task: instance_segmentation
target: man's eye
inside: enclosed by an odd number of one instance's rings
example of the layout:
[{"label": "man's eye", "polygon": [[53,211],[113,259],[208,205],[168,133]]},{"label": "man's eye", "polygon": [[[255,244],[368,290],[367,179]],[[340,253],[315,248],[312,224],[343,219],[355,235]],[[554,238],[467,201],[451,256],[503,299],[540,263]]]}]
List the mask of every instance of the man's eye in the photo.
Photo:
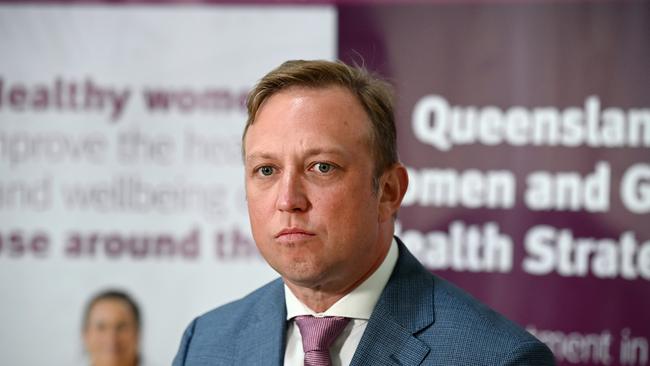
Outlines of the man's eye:
[{"label": "man's eye", "polygon": [[316,163],[314,166],[314,167],[318,172],[323,173],[329,173],[333,168],[332,164],[326,163]]},{"label": "man's eye", "polygon": [[264,176],[269,176],[273,174],[274,170],[274,168],[270,166],[263,166],[258,169],[258,171]]}]

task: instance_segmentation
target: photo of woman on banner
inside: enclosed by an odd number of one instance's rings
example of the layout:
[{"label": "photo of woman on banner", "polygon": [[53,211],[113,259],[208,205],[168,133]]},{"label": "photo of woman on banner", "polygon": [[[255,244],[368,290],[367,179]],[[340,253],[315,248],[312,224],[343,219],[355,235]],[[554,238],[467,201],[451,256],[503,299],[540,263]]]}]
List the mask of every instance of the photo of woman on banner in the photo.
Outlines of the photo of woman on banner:
[{"label": "photo of woman on banner", "polygon": [[93,366],[142,366],[139,349],[141,329],[140,309],[134,299],[125,292],[118,290],[105,290],[94,296],[88,303],[84,312],[82,326],[82,333],[84,348],[88,358],[88,365]]}]

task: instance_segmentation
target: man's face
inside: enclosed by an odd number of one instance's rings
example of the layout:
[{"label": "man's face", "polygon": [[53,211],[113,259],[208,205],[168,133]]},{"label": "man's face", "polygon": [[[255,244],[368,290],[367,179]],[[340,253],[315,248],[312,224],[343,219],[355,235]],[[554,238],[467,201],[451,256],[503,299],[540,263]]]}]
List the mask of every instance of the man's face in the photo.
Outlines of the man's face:
[{"label": "man's face", "polygon": [[84,333],[84,342],[92,364],[98,366],[135,365],[138,349],[138,328],[133,312],[125,302],[117,299],[104,299],[93,305],[89,313],[87,327]]},{"label": "man's face", "polygon": [[370,146],[370,122],[362,106],[350,92],[341,87],[311,88],[292,87],[277,93],[264,102],[244,139],[247,201],[253,236],[260,251],[270,265],[290,284],[303,287],[345,291],[351,287],[382,259],[387,247],[378,244],[380,222],[388,219],[379,215],[379,195],[373,192],[372,184],[374,161]]}]

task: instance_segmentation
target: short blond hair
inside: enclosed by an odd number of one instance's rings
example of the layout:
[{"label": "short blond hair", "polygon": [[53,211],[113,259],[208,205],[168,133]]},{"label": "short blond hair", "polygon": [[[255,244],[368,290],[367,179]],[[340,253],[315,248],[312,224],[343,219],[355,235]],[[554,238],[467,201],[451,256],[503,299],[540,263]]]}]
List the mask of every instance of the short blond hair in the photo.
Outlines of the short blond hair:
[{"label": "short blond hair", "polygon": [[371,122],[371,131],[370,142],[375,160],[373,186],[377,189],[380,175],[398,161],[396,142],[396,131],[394,118],[392,89],[388,83],[361,67],[347,65],[340,61],[336,62],[320,60],[292,60],[285,62],[264,76],[255,86],[249,94],[247,100],[248,119],[242,135],[242,151],[244,151],[243,141],[249,128],[254,122],[261,105],[270,97],[280,91],[294,86],[312,88],[322,88],[334,86],[340,86],[350,91],[358,100],[367,114]]}]

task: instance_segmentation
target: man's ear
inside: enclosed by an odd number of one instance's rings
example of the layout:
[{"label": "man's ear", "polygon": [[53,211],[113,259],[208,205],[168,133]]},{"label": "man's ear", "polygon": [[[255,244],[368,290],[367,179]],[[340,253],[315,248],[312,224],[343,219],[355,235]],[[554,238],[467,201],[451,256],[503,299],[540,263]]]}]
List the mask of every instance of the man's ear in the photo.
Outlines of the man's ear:
[{"label": "man's ear", "polygon": [[408,186],[408,176],[406,168],[399,163],[396,163],[385,171],[382,175],[378,189],[379,199],[379,221],[384,222],[393,218],[396,214],[399,208]]}]

